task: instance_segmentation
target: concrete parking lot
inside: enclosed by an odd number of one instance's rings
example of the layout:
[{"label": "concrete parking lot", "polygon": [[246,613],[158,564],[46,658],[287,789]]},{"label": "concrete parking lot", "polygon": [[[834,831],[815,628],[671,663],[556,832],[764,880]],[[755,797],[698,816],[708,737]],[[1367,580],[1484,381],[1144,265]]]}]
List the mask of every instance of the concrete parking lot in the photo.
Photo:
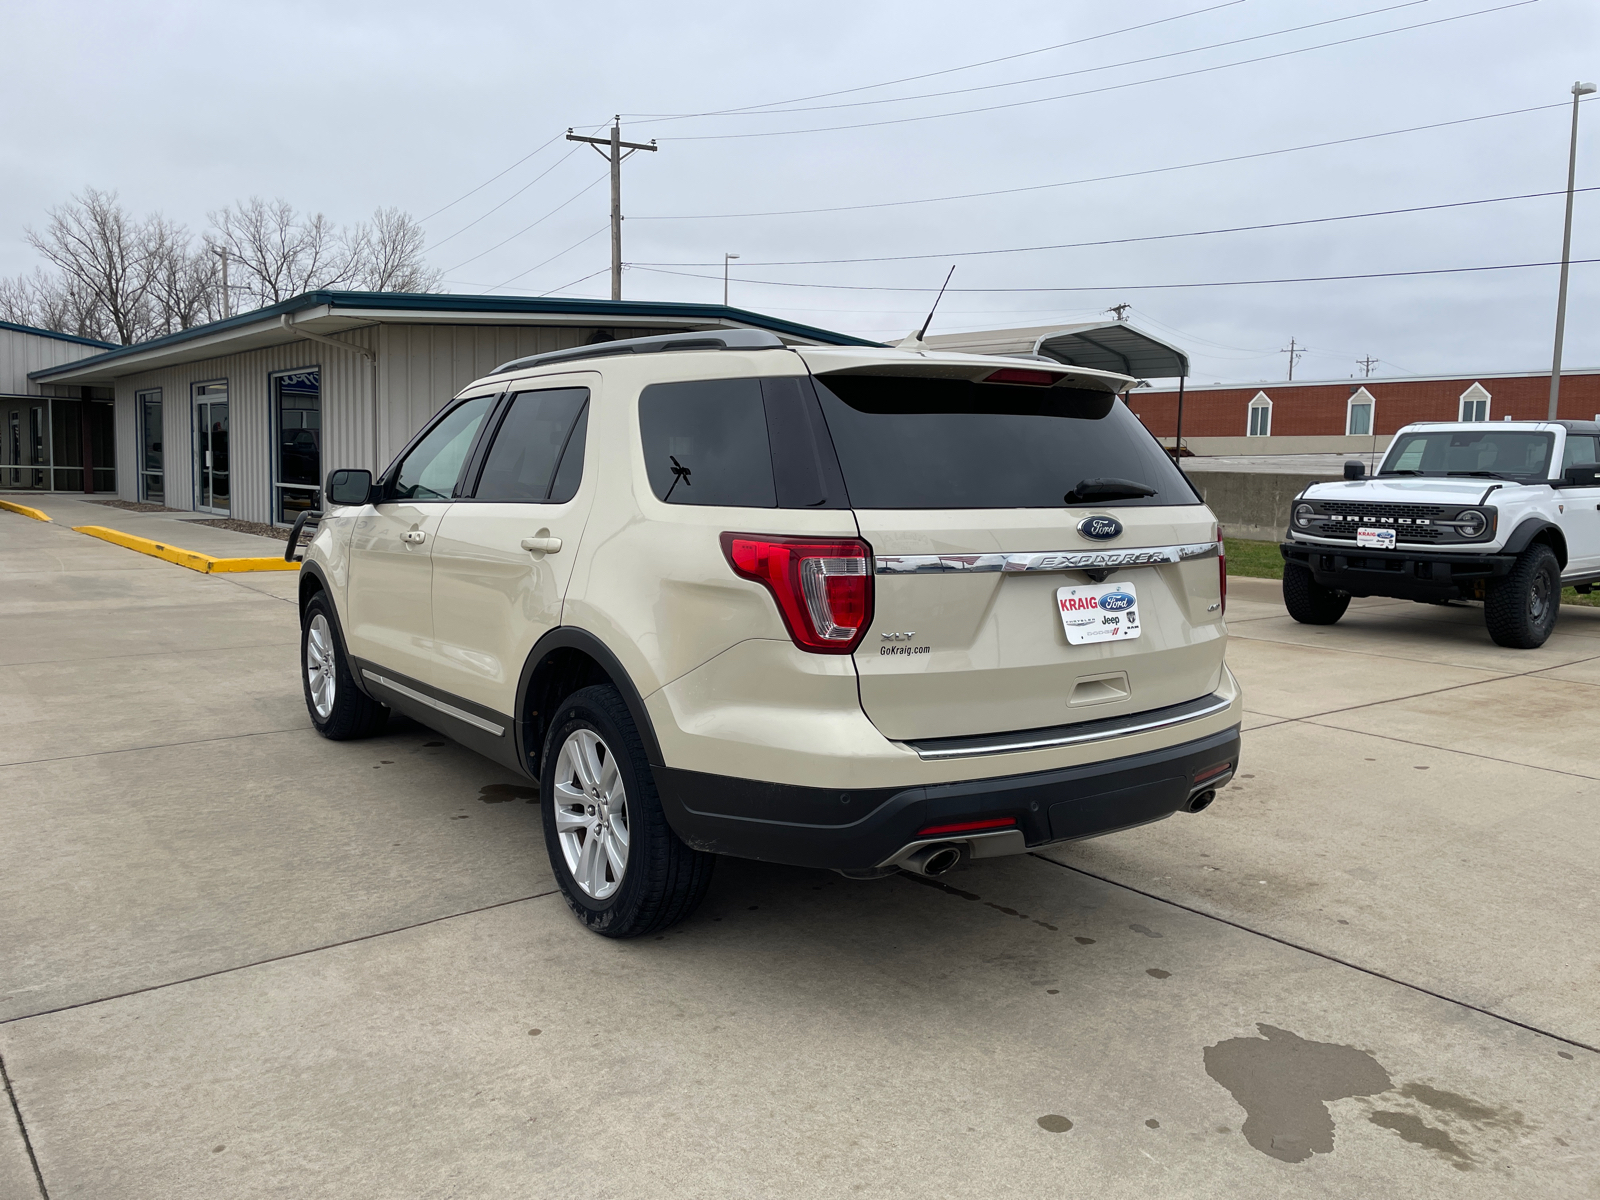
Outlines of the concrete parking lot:
[{"label": "concrete parking lot", "polygon": [[1230,657],[1250,710],[1241,776],[1206,813],[1014,859],[979,862],[936,881],[875,880],[725,861],[700,913],[662,937],[617,944],[585,932],[554,892],[530,787],[427,729],[398,720],[382,739],[337,745],[313,734],[300,695],[293,574],[204,576],[51,525],[0,511],[0,1050],[8,1101],[0,1106],[0,1198],[1002,1196],[1009,1197],[1600,1196],[1600,752],[1600,609],[1564,609],[1556,635],[1538,652],[1493,647],[1476,609],[1358,600],[1340,626],[1312,629],[1289,621],[1269,580],[1233,581]]}]

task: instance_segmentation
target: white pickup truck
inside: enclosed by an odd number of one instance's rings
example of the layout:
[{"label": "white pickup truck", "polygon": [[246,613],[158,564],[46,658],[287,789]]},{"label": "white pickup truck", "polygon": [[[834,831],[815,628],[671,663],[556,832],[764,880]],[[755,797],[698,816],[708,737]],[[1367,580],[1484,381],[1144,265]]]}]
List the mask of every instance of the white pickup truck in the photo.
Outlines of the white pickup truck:
[{"label": "white pickup truck", "polygon": [[1375,476],[1366,477],[1362,462],[1346,463],[1344,481],[1311,484],[1291,503],[1287,536],[1280,548],[1285,560],[1283,592],[1288,613],[1301,623],[1325,625],[1337,622],[1353,597],[1384,596],[1436,603],[1462,599],[1483,601],[1488,633],[1501,646],[1532,649],[1542,645],[1554,628],[1563,586],[1586,594],[1600,578],[1600,423],[1575,421],[1412,423],[1395,436]]}]

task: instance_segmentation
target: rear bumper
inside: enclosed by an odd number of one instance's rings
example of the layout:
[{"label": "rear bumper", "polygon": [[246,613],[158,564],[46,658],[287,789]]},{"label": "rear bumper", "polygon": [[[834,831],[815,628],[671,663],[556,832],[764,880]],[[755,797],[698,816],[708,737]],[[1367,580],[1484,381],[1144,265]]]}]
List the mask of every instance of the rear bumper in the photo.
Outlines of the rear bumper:
[{"label": "rear bumper", "polygon": [[[1237,767],[1240,745],[1238,725],[1206,737],[1154,751],[1051,771],[905,788],[834,790],[771,783],[664,767],[652,768],[668,821],[683,841],[703,851],[805,867],[867,871],[893,861],[906,847],[919,842],[964,840],[961,831],[946,836],[923,834],[928,827],[1012,819],[1026,847],[1088,837],[1159,820],[1183,808],[1207,784],[1197,784],[1196,775],[1225,762],[1229,767],[1212,778],[1223,784]],[[973,833],[994,834],[993,825]]]},{"label": "rear bumper", "polygon": [[1472,596],[1484,581],[1506,575],[1516,563],[1516,555],[1482,551],[1446,552],[1403,550],[1376,550],[1286,541],[1279,546],[1285,560],[1307,566],[1318,584],[1358,597],[1377,596],[1421,600],[1448,600]]}]

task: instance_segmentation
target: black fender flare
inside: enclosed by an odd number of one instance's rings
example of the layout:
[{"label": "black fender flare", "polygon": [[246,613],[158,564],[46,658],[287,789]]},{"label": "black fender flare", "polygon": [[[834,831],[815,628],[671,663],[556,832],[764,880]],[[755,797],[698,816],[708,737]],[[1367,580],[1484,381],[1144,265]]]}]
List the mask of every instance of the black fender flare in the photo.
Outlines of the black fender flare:
[{"label": "black fender flare", "polygon": [[1566,567],[1568,559],[1567,547],[1564,534],[1560,527],[1547,519],[1539,517],[1528,517],[1518,524],[1504,545],[1503,552],[1512,555],[1519,555],[1537,538],[1548,530],[1553,536],[1549,539],[1562,569]]},{"label": "black fender flare", "polygon": [[564,649],[577,650],[591,658],[607,675],[622,697],[633,719],[651,766],[665,766],[658,740],[641,694],[616,654],[592,633],[574,626],[558,626],[542,636],[530,652],[520,675],[516,699],[515,727],[519,760],[531,776],[535,774],[537,757],[544,737],[544,714],[529,712],[529,701],[537,677],[555,652]]},{"label": "black fender flare", "polygon": [[[323,569],[316,562],[303,562],[299,572],[297,606],[300,623],[303,628],[305,610],[312,594],[319,591],[327,595],[332,628],[339,650],[349,668],[349,673],[356,688],[364,695],[381,703],[367,688],[349,652],[342,628],[342,624],[331,586]],[[308,580],[316,581],[314,587]]]}]

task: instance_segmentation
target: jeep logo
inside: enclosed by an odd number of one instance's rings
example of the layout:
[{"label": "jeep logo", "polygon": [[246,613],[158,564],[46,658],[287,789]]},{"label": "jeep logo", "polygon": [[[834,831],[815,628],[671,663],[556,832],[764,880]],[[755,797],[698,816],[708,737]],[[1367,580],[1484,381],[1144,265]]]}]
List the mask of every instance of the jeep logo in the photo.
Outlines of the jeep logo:
[{"label": "jeep logo", "polygon": [[1078,532],[1088,538],[1099,540],[1107,540],[1119,537],[1124,530],[1121,522],[1112,517],[1100,516],[1091,516],[1080,521],[1077,526]]},{"label": "jeep logo", "polygon": [[1099,606],[1102,610],[1113,613],[1125,611],[1135,605],[1135,596],[1120,591],[1105,594],[1099,597]]}]

